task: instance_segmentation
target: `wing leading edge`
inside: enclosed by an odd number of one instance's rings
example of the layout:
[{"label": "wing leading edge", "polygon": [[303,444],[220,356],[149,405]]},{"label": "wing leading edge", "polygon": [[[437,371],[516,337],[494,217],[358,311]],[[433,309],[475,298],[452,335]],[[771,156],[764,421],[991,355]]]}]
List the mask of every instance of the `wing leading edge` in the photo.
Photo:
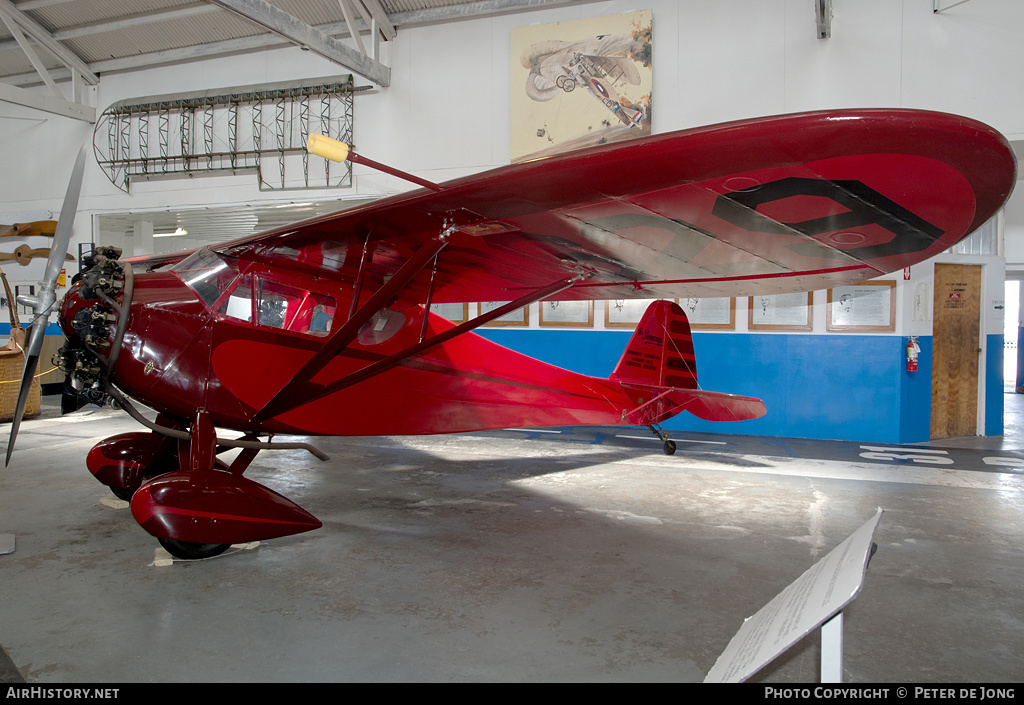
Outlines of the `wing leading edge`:
[{"label": "wing leading edge", "polygon": [[451,235],[433,270],[411,283],[403,296],[424,303],[431,278],[433,303],[510,300],[572,274],[587,273],[587,280],[551,298],[582,299],[744,295],[819,289],[868,279],[935,256],[978,228],[1002,206],[1015,184],[1016,163],[1008,142],[992,128],[964,117],[914,110],[847,110],[762,118],[671,133],[524,162],[442,184],[438,190],[421,189],[348,211],[229,243],[217,249],[223,253],[353,282],[362,261],[371,280],[387,281],[414,253],[447,229]]}]

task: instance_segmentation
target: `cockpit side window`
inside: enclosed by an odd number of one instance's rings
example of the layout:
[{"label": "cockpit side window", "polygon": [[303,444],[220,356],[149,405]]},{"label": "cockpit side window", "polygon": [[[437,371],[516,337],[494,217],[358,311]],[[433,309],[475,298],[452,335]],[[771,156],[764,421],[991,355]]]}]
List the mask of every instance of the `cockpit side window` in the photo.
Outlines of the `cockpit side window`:
[{"label": "cockpit side window", "polygon": [[336,300],[332,297],[267,280],[259,279],[257,301],[257,310],[258,324],[295,332],[324,336],[329,333],[336,308]]},{"label": "cockpit side window", "polygon": [[233,318],[247,322],[252,322],[252,279],[250,275],[244,275],[238,279],[238,283],[227,298],[221,304],[219,312]]},{"label": "cockpit side window", "polygon": [[169,269],[195,292],[211,308],[239,275],[237,260],[219,255],[206,248],[202,248]]}]

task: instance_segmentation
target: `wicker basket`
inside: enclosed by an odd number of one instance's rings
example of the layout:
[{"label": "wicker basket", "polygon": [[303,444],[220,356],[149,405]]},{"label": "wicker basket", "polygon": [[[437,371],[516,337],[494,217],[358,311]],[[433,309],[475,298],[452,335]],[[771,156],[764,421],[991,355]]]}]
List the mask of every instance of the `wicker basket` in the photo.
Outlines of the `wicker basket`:
[{"label": "wicker basket", "polygon": [[[0,274],[6,294],[10,314],[11,332],[7,345],[0,349],[0,422],[8,422],[13,419],[16,408],[21,379],[24,370],[26,355],[24,350],[26,331],[20,324],[17,313],[17,306],[4,273],[0,269]],[[41,407],[41,388],[37,377],[31,386],[24,417],[28,418],[39,414]]]}]

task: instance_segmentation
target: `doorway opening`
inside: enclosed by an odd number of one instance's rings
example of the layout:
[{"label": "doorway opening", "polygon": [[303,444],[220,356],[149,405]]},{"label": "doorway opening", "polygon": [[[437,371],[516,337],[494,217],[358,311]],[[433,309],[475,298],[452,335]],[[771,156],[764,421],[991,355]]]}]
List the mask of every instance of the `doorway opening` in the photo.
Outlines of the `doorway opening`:
[{"label": "doorway opening", "polygon": [[1005,281],[1004,300],[1004,353],[1003,376],[1004,387],[1009,387],[1009,392],[1013,392],[1016,386],[1017,370],[1017,348],[1020,293],[1020,281],[1012,280]]}]

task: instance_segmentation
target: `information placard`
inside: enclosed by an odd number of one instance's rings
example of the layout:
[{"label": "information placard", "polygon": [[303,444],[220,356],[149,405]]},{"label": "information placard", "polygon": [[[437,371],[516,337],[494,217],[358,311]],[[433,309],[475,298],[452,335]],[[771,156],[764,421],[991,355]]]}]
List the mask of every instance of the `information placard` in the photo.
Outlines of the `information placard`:
[{"label": "information placard", "polygon": [[704,682],[740,682],[745,681],[812,631],[837,614],[859,594],[872,549],[874,533],[883,511],[879,508],[874,516],[755,614],[747,619],[708,673]]}]

